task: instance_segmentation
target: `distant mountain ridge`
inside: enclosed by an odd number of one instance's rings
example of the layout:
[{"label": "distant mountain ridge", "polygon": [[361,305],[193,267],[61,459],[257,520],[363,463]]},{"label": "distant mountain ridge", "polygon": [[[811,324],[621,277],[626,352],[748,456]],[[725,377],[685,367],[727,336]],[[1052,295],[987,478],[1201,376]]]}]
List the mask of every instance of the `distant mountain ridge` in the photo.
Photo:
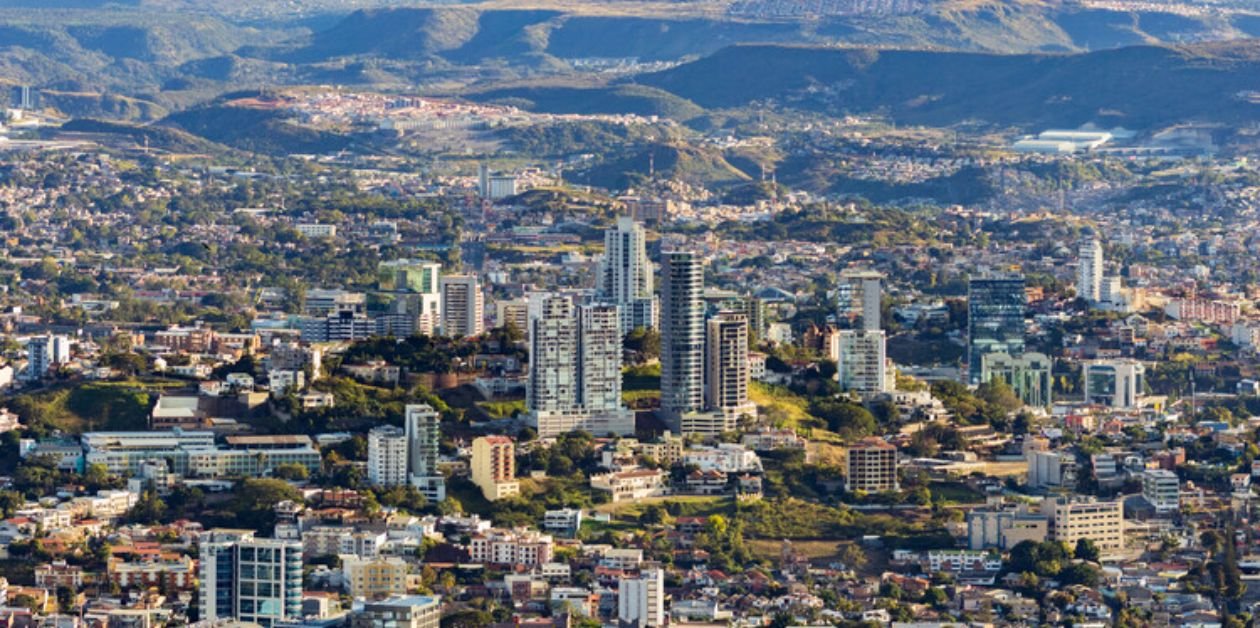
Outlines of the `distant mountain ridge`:
[{"label": "distant mountain ridge", "polygon": [[950,124],[970,120],[1019,125],[1078,125],[1090,122],[1144,129],[1182,121],[1238,122],[1260,118],[1260,106],[1240,94],[1260,90],[1260,40],[1186,47],[1142,46],[1080,54],[997,55],[981,53],[827,48],[759,45],[733,46],[707,58],[656,73],[637,76],[635,82],[660,89],[708,108],[740,107],[755,100],[772,99],[797,107],[835,113],[884,112],[905,123]]}]

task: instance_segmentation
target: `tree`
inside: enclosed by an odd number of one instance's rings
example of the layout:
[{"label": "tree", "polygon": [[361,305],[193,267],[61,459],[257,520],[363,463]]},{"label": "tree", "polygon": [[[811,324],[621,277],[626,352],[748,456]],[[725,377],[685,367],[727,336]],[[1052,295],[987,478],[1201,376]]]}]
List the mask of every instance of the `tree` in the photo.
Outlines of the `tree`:
[{"label": "tree", "polygon": [[251,478],[244,481],[237,489],[231,504],[231,509],[235,517],[243,527],[260,530],[272,527],[275,519],[274,506],[282,501],[302,502],[301,493],[289,483],[279,479],[259,478]]},{"label": "tree", "polygon": [[304,481],[309,479],[309,469],[304,465],[297,463],[282,463],[275,468],[274,473],[276,478],[292,481]]},{"label": "tree", "polygon": [[154,489],[148,489],[143,492],[138,500],[126,514],[125,518],[129,523],[150,524],[157,524],[162,522],[167,509],[166,505]]},{"label": "tree", "polygon": [[623,340],[623,348],[634,353],[639,363],[646,362],[659,358],[661,346],[660,336],[658,330],[638,327],[626,334]]},{"label": "tree", "polygon": [[848,438],[859,438],[874,434],[878,428],[874,415],[861,405],[845,401],[832,399],[819,399],[810,404],[810,413],[826,421],[830,430]]},{"label": "tree", "polygon": [[849,569],[856,571],[862,569],[867,563],[867,558],[864,551],[856,544],[852,543],[848,543],[842,546],[839,556],[841,562]]},{"label": "tree", "polygon": [[1100,552],[1096,544],[1092,539],[1086,538],[1082,538],[1077,541],[1074,553],[1075,558],[1092,562],[1097,562],[1100,558]]}]

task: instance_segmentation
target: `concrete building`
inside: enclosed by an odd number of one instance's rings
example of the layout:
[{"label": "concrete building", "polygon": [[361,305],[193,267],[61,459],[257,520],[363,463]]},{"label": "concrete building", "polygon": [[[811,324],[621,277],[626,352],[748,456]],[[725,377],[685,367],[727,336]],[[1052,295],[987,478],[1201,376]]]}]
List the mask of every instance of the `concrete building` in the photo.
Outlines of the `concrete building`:
[{"label": "concrete building", "polygon": [[1134,360],[1094,360],[1083,363],[1084,402],[1104,405],[1118,409],[1129,409],[1139,407],[1142,399],[1145,395],[1145,368],[1143,364]]},{"label": "concrete building", "polygon": [[[749,400],[748,319],[743,313],[722,312],[707,321],[706,374],[706,405],[709,412],[720,414],[723,418],[721,432],[703,434],[712,436],[737,429],[741,418],[755,419],[757,415],[756,405]],[[691,432],[684,430],[684,434],[695,433],[694,426]]]},{"label": "concrete building", "polygon": [[443,335],[454,338],[462,338],[481,335],[484,331],[484,299],[478,279],[475,275],[449,275],[441,278],[441,329]]},{"label": "concrete building", "polygon": [[232,620],[268,627],[291,620],[301,620],[302,590],[302,545],[296,541],[254,538],[254,531],[228,530],[213,530],[203,534],[200,540],[200,620],[209,622]]},{"label": "concrete building", "polygon": [[896,447],[876,437],[867,437],[847,447],[845,457],[845,483],[847,491],[852,492],[859,490],[869,492],[895,491],[899,489],[899,483],[897,475],[897,451]]},{"label": "concrete building", "polygon": [[395,426],[383,425],[371,429],[368,434],[368,452],[367,473],[369,483],[375,486],[404,486],[409,483],[408,470],[408,448],[409,440],[404,430]]},{"label": "concrete building", "polygon": [[410,484],[414,486],[432,502],[439,502],[445,499],[445,480],[438,470],[440,430],[440,416],[434,408],[427,404],[410,404],[405,407],[405,432],[408,445],[407,464]]},{"label": "concrete building", "polygon": [[1074,547],[1080,539],[1087,538],[1093,541],[1101,552],[1105,554],[1117,552],[1124,548],[1124,530],[1123,505],[1121,501],[1096,501],[1089,499],[1059,497],[1042,500],[1042,512],[1050,518],[1050,538]]},{"label": "concrete building", "polygon": [[407,583],[408,563],[398,556],[362,558],[353,554],[344,554],[339,556],[344,580],[344,587],[351,597],[357,599],[374,599],[402,595],[407,592]]},{"label": "concrete building", "polygon": [[1013,507],[993,507],[968,511],[966,519],[968,532],[968,545],[971,550],[996,549],[1008,550],[1023,541],[1042,542],[1047,539],[1049,531],[1049,519],[1046,515],[1032,510],[1026,504],[1020,504]]},{"label": "concrete building", "polygon": [[968,289],[968,370],[970,383],[979,384],[982,373],[982,356],[991,353],[1004,353],[1014,356],[1022,355],[1025,347],[1025,316],[1027,305],[1024,276],[1012,274],[970,278]]},{"label": "concrete building", "polygon": [[1077,296],[1084,299],[1092,305],[1102,302],[1102,288],[1104,264],[1103,249],[1097,238],[1087,237],[1081,240],[1079,247],[1077,282]]},{"label": "concrete building", "polygon": [[1175,472],[1163,469],[1149,469],[1143,472],[1142,483],[1142,496],[1155,510],[1157,514],[1165,515],[1177,512],[1180,506],[1180,482]]},{"label": "concrete building", "polygon": [[529,299],[522,298],[520,299],[500,300],[495,303],[496,313],[495,324],[500,327],[512,326],[523,334],[527,333],[529,326]]},{"label": "concrete building", "polygon": [[536,567],[552,561],[554,543],[552,537],[537,531],[522,528],[512,530],[494,529],[471,536],[469,543],[471,562],[483,564]]},{"label": "concrete building", "polygon": [[519,494],[519,483],[515,478],[515,464],[514,443],[510,437],[494,435],[479,437],[473,440],[470,464],[472,481],[479,487],[487,500],[494,501]]},{"label": "concrete building", "polygon": [[1016,357],[1006,353],[992,353],[983,355],[981,361],[981,382],[988,382],[998,378],[1008,384],[1025,405],[1044,408],[1051,405],[1053,385],[1051,372],[1053,364],[1052,359],[1041,353],[1032,352]]},{"label": "concrete building", "polygon": [[620,217],[614,228],[605,232],[605,249],[596,278],[596,295],[602,301],[612,303],[618,306],[622,335],[640,327],[654,329],[658,327],[658,301],[654,294],[653,277],[653,268],[646,251],[646,235],[643,227],[632,218]]},{"label": "concrete building", "polygon": [[366,294],[358,292],[351,292],[339,289],[324,289],[314,288],[307,291],[304,298],[302,315],[306,316],[322,317],[338,311],[348,311],[356,313],[366,313]]},{"label": "concrete building", "polygon": [[864,395],[873,395],[889,391],[891,387],[886,366],[886,338],[883,330],[839,330],[831,346],[832,358],[837,364],[837,378],[842,390],[857,392]]},{"label": "concrete building", "polygon": [[666,626],[668,618],[665,609],[664,600],[665,596],[663,571],[659,569],[644,569],[635,577],[623,577],[618,582],[618,621],[620,626],[629,626],[640,628]]},{"label": "concrete building", "polygon": [[867,331],[876,331],[881,329],[881,302],[882,296],[881,283],[884,276],[876,271],[847,269],[840,274],[841,289],[838,301],[840,317],[855,320],[855,329]]},{"label": "concrete building", "polygon": [[321,464],[320,454],[309,437],[300,435],[258,436],[253,437],[233,436],[222,446],[216,445],[213,432],[176,430],[137,432],[89,432],[80,436],[82,465],[102,464],[111,474],[138,476],[145,466],[158,463],[178,477],[215,479],[270,476],[282,464],[297,464],[305,467],[312,473],[318,472]]},{"label": "concrete building", "polygon": [[1067,452],[1040,450],[1031,450],[1026,452],[1026,458],[1028,465],[1027,479],[1029,487],[1040,489],[1074,489],[1077,481],[1077,466],[1075,456]]},{"label": "concrete building", "polygon": [[537,316],[530,321],[530,363],[526,403],[531,422],[541,437],[552,437],[575,430],[585,430],[601,436],[609,434],[627,435],[634,432],[634,415],[621,404],[621,361],[622,339],[616,306],[600,304],[575,306],[570,298],[557,295],[535,295],[541,300]]},{"label": "concrete building", "polygon": [[662,258],[661,319],[661,347],[662,381],[661,417],[674,433],[682,433],[682,416],[702,411],[704,406],[704,369],[705,335],[703,290],[704,282],[704,263],[698,255],[688,252],[667,252]]},{"label": "concrete building", "polygon": [[440,596],[420,596],[392,597],[385,600],[365,603],[362,610],[352,615],[350,622],[351,628],[440,628],[441,616]]},{"label": "concrete building", "polygon": [[442,322],[441,264],[437,262],[422,260],[404,259],[384,262],[378,266],[378,287],[383,293],[376,295],[391,302],[389,306],[390,316],[379,319],[401,317],[411,321],[414,334],[435,335]]},{"label": "concrete building", "polygon": [[26,343],[28,362],[25,378],[29,381],[36,381],[42,379],[55,367],[66,364],[70,361],[70,338],[60,335],[35,336]]}]

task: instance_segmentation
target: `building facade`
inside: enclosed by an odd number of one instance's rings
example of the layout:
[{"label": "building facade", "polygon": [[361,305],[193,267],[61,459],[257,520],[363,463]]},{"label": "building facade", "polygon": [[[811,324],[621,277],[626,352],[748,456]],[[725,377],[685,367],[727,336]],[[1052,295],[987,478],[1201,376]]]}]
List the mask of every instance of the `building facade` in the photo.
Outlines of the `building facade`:
[{"label": "building facade", "polygon": [[1044,408],[1050,406],[1052,399],[1052,359],[1042,353],[1030,352],[1018,357],[1005,353],[992,353],[983,355],[981,361],[981,382],[988,382],[998,378],[1008,384],[1025,405]]},{"label": "building facade", "polygon": [[585,430],[601,436],[611,433],[622,435],[634,433],[633,413],[623,407],[621,396],[621,357],[622,339],[616,306],[601,304],[575,306],[569,297],[557,295],[542,295],[537,314],[530,322],[530,363],[526,404],[532,424],[542,437],[551,437],[577,430]]},{"label": "building facade", "polygon": [[896,447],[876,437],[867,437],[846,448],[845,465],[846,471],[845,482],[847,491],[851,492],[859,490],[869,492],[897,491],[899,487],[897,472],[897,451]]},{"label": "building facade", "polygon": [[454,338],[463,338],[481,335],[484,331],[484,299],[478,278],[474,275],[449,275],[441,278],[441,309],[442,313],[441,328],[443,335]]},{"label": "building facade", "polygon": [[623,335],[636,328],[655,329],[658,325],[658,303],[654,294],[653,269],[646,250],[646,235],[643,227],[632,218],[622,217],[617,220],[615,227],[605,232],[605,252],[598,269],[596,291],[599,299],[616,305],[619,311],[621,331]]},{"label": "building facade", "polygon": [[1023,355],[1025,347],[1025,318],[1027,303],[1024,277],[1020,275],[995,276],[970,278],[968,290],[968,370],[970,383],[977,384],[981,382],[983,355],[991,353],[1004,353],[1014,356]]},{"label": "building facade", "polygon": [[705,334],[703,293],[704,285],[704,263],[698,255],[688,252],[666,252],[662,258],[661,315],[661,340],[662,388],[661,417],[673,432],[682,433],[682,415],[702,411],[704,406],[704,368]]},{"label": "building facade", "polygon": [[516,479],[514,443],[512,439],[504,436],[493,435],[479,437],[473,440],[470,464],[472,481],[479,487],[487,500],[494,501],[519,494],[519,484]]},{"label": "building facade", "polygon": [[213,530],[202,535],[200,542],[200,620],[207,621],[234,620],[268,627],[290,620],[302,619],[302,545],[295,541],[253,538],[253,531]]},{"label": "building facade", "polygon": [[434,408],[427,404],[410,404],[405,407],[405,433],[408,447],[407,464],[410,484],[414,486],[431,501],[439,502],[445,499],[445,480],[438,470],[440,431],[440,416]]}]

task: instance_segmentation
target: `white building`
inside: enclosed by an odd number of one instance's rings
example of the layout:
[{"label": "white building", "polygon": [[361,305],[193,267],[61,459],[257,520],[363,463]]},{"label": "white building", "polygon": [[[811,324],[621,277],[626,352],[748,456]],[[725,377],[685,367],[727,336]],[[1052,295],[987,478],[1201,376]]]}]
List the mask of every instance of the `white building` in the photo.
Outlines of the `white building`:
[{"label": "white building", "polygon": [[644,569],[637,578],[623,578],[619,581],[618,592],[618,620],[623,625],[643,627],[657,627],[666,625],[667,619],[664,602],[664,587],[663,572],[659,569]]},{"label": "white building", "polygon": [[1175,472],[1164,469],[1150,469],[1143,472],[1142,485],[1142,494],[1144,499],[1153,506],[1158,514],[1168,514],[1176,512],[1180,506],[1180,485],[1178,477]]},{"label": "white building", "polygon": [[1063,453],[1055,451],[1037,450],[1030,450],[1026,455],[1028,465],[1027,479],[1029,487],[1036,488],[1075,488],[1077,479],[1077,468],[1075,458],[1071,453]]},{"label": "white building", "polygon": [[841,330],[836,335],[832,345],[832,358],[837,362],[837,377],[842,390],[857,392],[864,395],[871,395],[886,392],[890,389],[886,359],[886,338],[883,330]]},{"label": "white building", "polygon": [[296,231],[304,237],[309,239],[332,238],[336,237],[337,231],[336,225],[316,223],[300,223],[295,226]]},{"label": "white building", "polygon": [[441,304],[442,316],[441,327],[443,335],[455,338],[462,338],[480,335],[484,330],[484,298],[477,277],[473,275],[449,275],[441,278]]},{"label": "white building", "polygon": [[639,327],[655,329],[658,325],[658,303],[654,294],[652,266],[646,251],[646,235],[642,226],[630,217],[620,217],[614,228],[605,232],[605,252],[601,259],[597,277],[596,293],[599,299],[618,305],[622,335]]},{"label": "white building", "polygon": [[530,323],[530,366],[527,384],[527,405],[532,423],[541,437],[552,437],[575,430],[585,430],[601,436],[611,433],[625,435],[634,433],[634,414],[621,404],[621,357],[622,339],[616,306],[599,304],[575,306],[569,297],[554,295],[538,295],[541,300],[537,316]]},{"label": "white building", "polygon": [[404,486],[408,484],[408,446],[409,440],[404,430],[394,426],[383,425],[374,428],[368,432],[368,452],[367,473],[369,483],[376,486]]},{"label": "white building", "polygon": [[427,404],[408,404],[405,409],[405,431],[408,449],[408,471],[410,483],[423,493],[430,501],[439,502],[445,499],[445,480],[438,470],[440,430],[440,416],[434,408]]},{"label": "white building", "polygon": [[26,373],[26,380],[37,381],[47,375],[49,371],[58,366],[66,364],[70,361],[70,338],[60,335],[32,337],[27,343],[28,365]]},{"label": "white building", "polygon": [[1132,409],[1140,406],[1141,400],[1145,395],[1145,368],[1143,364],[1134,360],[1095,360],[1085,362],[1083,367],[1084,393],[1084,401],[1120,409]]},{"label": "white building", "polygon": [[882,274],[874,271],[848,269],[841,272],[841,285],[838,315],[843,318],[859,318],[857,328],[865,331],[878,331],[881,327]]},{"label": "white building", "polygon": [[1103,249],[1097,238],[1088,237],[1081,240],[1079,250],[1077,285],[1078,297],[1084,299],[1092,305],[1102,302],[1103,264]]}]

